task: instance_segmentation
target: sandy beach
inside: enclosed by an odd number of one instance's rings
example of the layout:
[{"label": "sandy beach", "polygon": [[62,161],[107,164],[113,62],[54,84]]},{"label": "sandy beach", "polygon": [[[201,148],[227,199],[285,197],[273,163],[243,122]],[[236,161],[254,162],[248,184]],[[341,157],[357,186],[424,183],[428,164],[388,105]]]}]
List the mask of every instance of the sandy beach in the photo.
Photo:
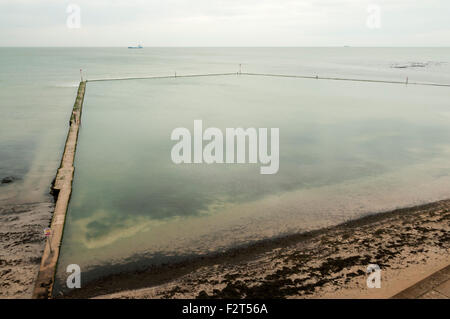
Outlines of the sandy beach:
[{"label": "sandy beach", "polygon": [[43,235],[43,229],[49,226],[54,207],[53,202],[37,202],[33,203],[13,204],[0,205],[0,298],[31,298],[42,255],[44,249],[45,239]]},{"label": "sandy beach", "polygon": [[[233,249],[225,253],[191,260],[182,263],[153,268],[143,272],[125,273],[107,277],[89,284],[65,297],[84,298],[88,297],[109,298],[388,298],[444,267],[450,264],[450,199],[429,204],[372,215],[336,226],[257,243],[250,246]],[[382,284],[380,289],[368,289],[366,283],[367,278],[366,269],[369,264],[378,264],[381,269]]]}]

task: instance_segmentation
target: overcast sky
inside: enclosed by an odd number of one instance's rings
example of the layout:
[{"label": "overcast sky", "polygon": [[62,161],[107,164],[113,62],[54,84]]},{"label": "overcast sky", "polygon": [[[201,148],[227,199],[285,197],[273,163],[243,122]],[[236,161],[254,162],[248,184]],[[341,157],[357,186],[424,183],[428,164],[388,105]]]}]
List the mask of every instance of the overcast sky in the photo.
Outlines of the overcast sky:
[{"label": "overcast sky", "polygon": [[[344,45],[359,46],[450,46],[450,0],[380,0],[376,1],[360,0],[138,0],[0,0],[0,46],[126,46],[139,43],[145,46],[340,46]],[[77,22],[77,7],[81,8],[79,29]],[[69,4],[77,5],[68,8]]]}]

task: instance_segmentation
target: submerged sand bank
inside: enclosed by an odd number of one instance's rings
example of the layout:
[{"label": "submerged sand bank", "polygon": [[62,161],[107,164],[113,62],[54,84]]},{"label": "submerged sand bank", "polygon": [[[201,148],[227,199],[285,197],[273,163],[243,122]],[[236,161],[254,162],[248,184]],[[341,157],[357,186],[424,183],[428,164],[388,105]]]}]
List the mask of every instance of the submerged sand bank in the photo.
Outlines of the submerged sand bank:
[{"label": "submerged sand bank", "polygon": [[[304,234],[299,234],[260,243],[244,248],[235,249],[223,254],[163,267],[154,268],[144,272],[118,275],[100,280],[74,292],[71,297],[90,297],[98,295],[102,298],[323,298],[388,298],[450,263],[450,199],[433,203],[369,216],[336,226]],[[382,287],[378,289],[368,289],[366,283],[366,267],[372,263],[378,264],[382,271]]]}]

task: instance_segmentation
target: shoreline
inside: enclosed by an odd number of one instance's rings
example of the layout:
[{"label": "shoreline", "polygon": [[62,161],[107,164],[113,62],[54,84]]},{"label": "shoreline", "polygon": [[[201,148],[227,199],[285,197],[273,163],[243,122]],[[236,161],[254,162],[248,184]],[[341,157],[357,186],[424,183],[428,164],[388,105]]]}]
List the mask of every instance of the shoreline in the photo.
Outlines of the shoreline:
[{"label": "shoreline", "polygon": [[[98,279],[64,296],[53,296],[59,298],[279,298],[388,298],[450,263],[450,199],[369,215],[337,225],[304,233],[299,233],[262,241],[228,250],[226,252],[197,257],[181,262],[151,267],[143,271],[126,272]],[[366,266],[371,263],[378,264],[382,270],[383,282],[388,281],[382,289],[366,289]]]},{"label": "shoreline", "polygon": [[[49,189],[49,193],[41,194],[33,201],[29,195],[29,200],[19,200],[14,197],[21,197],[19,192],[10,192],[16,196],[0,198],[0,297],[11,298],[49,298],[51,294],[62,235],[67,207],[70,198],[73,173],[73,163],[81,115],[81,110],[86,82],[80,82],[69,124],[69,128],[63,153],[57,173]],[[47,239],[43,234],[43,230],[49,227],[51,228],[51,236]],[[15,179],[11,178],[7,185],[12,183]],[[32,189],[30,193],[35,193],[36,189]]]}]

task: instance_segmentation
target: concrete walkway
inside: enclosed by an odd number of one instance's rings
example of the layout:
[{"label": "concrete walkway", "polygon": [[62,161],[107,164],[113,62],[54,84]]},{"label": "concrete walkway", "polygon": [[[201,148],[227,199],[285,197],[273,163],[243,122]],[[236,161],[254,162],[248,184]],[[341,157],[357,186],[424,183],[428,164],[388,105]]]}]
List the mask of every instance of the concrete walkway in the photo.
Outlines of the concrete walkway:
[{"label": "concrete walkway", "polygon": [[77,96],[70,119],[70,126],[60,167],[58,170],[52,190],[57,198],[51,224],[51,234],[48,239],[44,250],[38,275],[35,284],[33,295],[33,299],[44,299],[51,298],[54,280],[63,233],[66,214],[72,190],[72,183],[74,171],[74,160],[77,142],[83,102],[85,92],[86,82],[81,82],[78,91]]},{"label": "concrete walkway", "polygon": [[421,281],[397,294],[392,297],[394,299],[450,299],[450,264],[448,266],[438,271],[426,278]]}]

